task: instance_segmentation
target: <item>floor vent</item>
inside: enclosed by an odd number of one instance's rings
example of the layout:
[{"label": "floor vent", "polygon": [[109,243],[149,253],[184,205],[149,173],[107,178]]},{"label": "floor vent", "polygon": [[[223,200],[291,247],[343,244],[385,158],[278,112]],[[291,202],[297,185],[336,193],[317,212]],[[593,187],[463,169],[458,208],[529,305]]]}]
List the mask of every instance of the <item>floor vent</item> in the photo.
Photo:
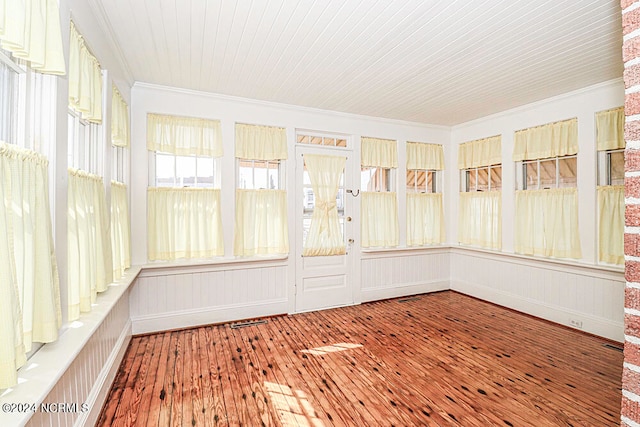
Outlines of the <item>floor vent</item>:
[{"label": "floor vent", "polygon": [[411,297],[409,298],[399,299],[398,302],[401,303],[416,301],[420,300],[420,298],[418,297]]},{"label": "floor vent", "polygon": [[604,347],[615,350],[622,352],[623,352],[623,348],[621,347],[610,344],[606,343],[608,344],[603,344]]},{"label": "floor vent", "polygon": [[255,321],[251,321],[239,322],[230,324],[230,328],[233,329],[237,329],[245,327],[259,325],[268,323],[268,321],[266,320],[253,320]]}]

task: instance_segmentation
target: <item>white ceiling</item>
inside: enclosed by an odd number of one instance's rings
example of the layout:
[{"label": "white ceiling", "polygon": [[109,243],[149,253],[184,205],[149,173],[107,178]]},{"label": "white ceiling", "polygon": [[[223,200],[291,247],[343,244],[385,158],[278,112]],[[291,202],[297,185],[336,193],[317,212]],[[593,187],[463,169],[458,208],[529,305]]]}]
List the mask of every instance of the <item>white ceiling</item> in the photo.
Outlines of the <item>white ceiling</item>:
[{"label": "white ceiling", "polygon": [[521,105],[622,76],[622,36],[619,0],[406,0],[402,1],[362,0],[95,0],[109,25],[133,78],[137,81],[336,111],[441,125],[454,125]]}]

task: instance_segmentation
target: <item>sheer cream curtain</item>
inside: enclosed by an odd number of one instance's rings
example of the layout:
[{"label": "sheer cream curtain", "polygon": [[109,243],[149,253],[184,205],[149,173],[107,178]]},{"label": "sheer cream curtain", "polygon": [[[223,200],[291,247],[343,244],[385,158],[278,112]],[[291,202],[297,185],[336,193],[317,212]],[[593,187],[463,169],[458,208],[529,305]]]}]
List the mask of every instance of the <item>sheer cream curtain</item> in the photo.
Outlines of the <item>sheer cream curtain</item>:
[{"label": "sheer cream curtain", "polygon": [[441,193],[407,193],[407,246],[416,246],[432,244],[439,244],[443,242],[445,238],[445,230],[443,206]]},{"label": "sheer cream curtain", "polygon": [[110,225],[113,264],[113,280],[117,280],[121,278],[127,268],[131,267],[130,244],[130,228],[127,189],[126,185],[115,181],[111,181],[111,227]]},{"label": "sheer cream curtain", "polygon": [[303,256],[316,256],[339,255],[347,253],[344,238],[339,221],[336,199],[338,194],[339,182],[344,170],[346,161],[346,157],[305,154],[303,160],[309,174],[315,198],[315,204],[311,219],[311,225],[303,247]]},{"label": "sheer cream curtain", "polygon": [[156,151],[180,155],[193,155],[213,157],[221,157],[223,154],[222,137],[220,121],[210,119],[164,115],[149,113],[147,117],[147,150]]},{"label": "sheer cream curtain", "polygon": [[68,175],[68,299],[69,322],[78,319],[82,313],[91,311],[91,304],[95,302],[98,293],[105,291],[113,279],[113,264],[111,243],[109,229],[110,221],[106,205],[104,185],[101,177],[79,170],[69,168]]},{"label": "sheer cream curtain", "polygon": [[581,258],[581,252],[578,228],[578,201],[576,188],[559,188],[555,189],[533,190],[516,191],[515,234],[515,252],[527,255],[538,255],[562,258]]},{"label": "sheer cream curtain", "polygon": [[[459,202],[458,227],[458,243],[478,246],[491,249],[500,250],[502,246],[501,221],[501,191],[493,191],[486,192],[461,192]],[[458,167],[462,170],[488,166],[502,163],[501,154],[501,135],[471,141],[460,144],[458,150]]]},{"label": "sheer cream curtain", "polygon": [[0,390],[17,384],[17,371],[26,361],[26,353],[30,351],[32,342],[54,342],[58,337],[58,330],[62,323],[57,265],[54,249],[49,207],[47,159],[38,153],[0,142]]},{"label": "sheer cream curtain", "polygon": [[69,76],[69,107],[81,113],[83,118],[91,122],[100,124],[102,121],[102,75],[100,65],[97,59],[89,50],[83,38],[77,30],[73,22],[71,22],[70,29]]},{"label": "sheer cream curtain", "polygon": [[[285,254],[289,252],[289,245],[287,211],[287,196],[285,190],[269,189],[236,189],[236,213],[234,235],[234,256],[246,256],[276,254]],[[244,160],[276,161],[287,159],[286,128],[243,124],[236,124],[236,158]]]},{"label": "sheer cream curtain", "polygon": [[621,265],[624,264],[624,213],[625,209],[624,196],[624,186],[616,185],[618,186],[599,186],[597,190],[598,198],[598,217],[599,261],[608,263]]},{"label": "sheer cream curtain", "polygon": [[[148,188],[147,233],[148,260],[174,260],[180,258],[200,258],[224,255],[221,214],[220,190],[208,188]],[[154,151],[160,151],[177,155],[192,155],[218,157],[223,156],[223,151],[220,122],[216,120],[188,117],[160,115],[149,113],[147,117],[147,149]]]},{"label": "sheer cream curtain", "polygon": [[515,161],[532,160],[576,154],[578,150],[577,127],[577,118],[566,120],[520,130],[515,133],[513,159]]},{"label": "sheer cream curtain", "polygon": [[597,148],[599,151],[619,149],[625,148],[624,131],[625,116],[624,115],[624,106],[596,113],[596,122]]},{"label": "sheer cream curtain", "polygon": [[65,64],[61,31],[58,0],[0,0],[0,46],[4,49],[12,52],[15,57],[28,61],[31,68],[42,73],[58,75],[65,75]]},{"label": "sheer cream curtain", "polygon": [[458,156],[458,169],[468,169],[498,164],[502,164],[501,149],[501,135],[466,142],[459,145]]},{"label": "sheer cream curtain", "polygon": [[[522,190],[516,192],[515,243],[514,251],[527,255],[538,255],[562,258],[581,258],[581,253],[578,223],[578,196],[576,188],[557,188],[542,190]],[[515,133],[513,161],[532,160],[576,154],[578,150],[577,129],[577,120],[576,118],[521,130]]]},{"label": "sheer cream curtain", "polygon": [[[598,201],[598,247],[599,261],[607,263],[620,265],[624,264],[624,244],[623,240],[624,232],[624,186],[616,185],[606,185],[597,187]],[[624,131],[624,106],[596,113],[597,150],[601,151],[623,149],[625,148]]]},{"label": "sheer cream curtain", "polygon": [[[416,246],[442,243],[445,238],[445,230],[443,206],[441,193],[429,194],[407,193],[407,246]],[[406,143],[407,170],[442,170],[444,166],[444,155],[442,145],[410,142]]]},{"label": "sheer cream curtain", "polygon": [[[393,247],[399,245],[399,231],[397,205],[397,192],[361,192],[361,239],[363,248],[374,247]],[[398,168],[397,153],[397,141],[367,137],[361,137],[361,166],[377,168]]]},{"label": "sheer cream curtain", "polygon": [[118,147],[123,147],[127,148],[129,146],[130,138],[129,109],[122,96],[116,87],[112,85],[112,103],[111,126],[111,137],[112,145]]},{"label": "sheer cream curtain", "polygon": [[220,190],[208,188],[148,188],[148,260],[174,260],[180,258],[204,258],[224,255],[224,250],[221,215]]},{"label": "sheer cream curtain", "polygon": [[500,191],[492,191],[490,192],[466,192],[460,193],[459,210],[459,242],[462,244],[478,246],[491,249],[500,250],[502,242],[501,205],[502,196]]}]

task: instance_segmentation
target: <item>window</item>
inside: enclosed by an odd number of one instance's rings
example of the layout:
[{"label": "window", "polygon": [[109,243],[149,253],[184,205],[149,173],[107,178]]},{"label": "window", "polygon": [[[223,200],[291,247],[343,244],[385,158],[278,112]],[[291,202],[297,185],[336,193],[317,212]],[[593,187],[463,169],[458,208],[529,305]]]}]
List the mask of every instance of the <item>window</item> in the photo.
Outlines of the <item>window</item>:
[{"label": "window", "polygon": [[101,125],[90,122],[82,118],[80,114],[75,111],[70,109],[68,115],[68,166],[76,169],[80,169],[98,175],[102,175],[103,169],[103,136],[101,130]]},{"label": "window", "polygon": [[20,73],[24,73],[24,70],[20,67],[7,56],[0,51],[0,141],[17,144],[18,139],[18,121],[20,109],[19,106],[19,87]]},{"label": "window", "polygon": [[436,171],[430,170],[407,170],[407,179],[406,181],[408,193],[436,193],[437,184],[436,175]]},{"label": "window", "polygon": [[220,188],[220,170],[217,159],[211,157],[192,155],[194,156],[182,156],[159,152],[154,153],[154,177],[152,181],[156,187],[191,187],[214,188]]},{"label": "window", "polygon": [[281,178],[281,160],[276,160],[266,161],[238,159],[238,188],[245,189],[282,189]]},{"label": "window", "polygon": [[328,136],[299,133],[298,132],[297,139],[297,143],[303,144],[318,145],[328,146],[335,147],[347,147],[347,140],[343,138]]},{"label": "window", "polygon": [[598,152],[598,177],[599,185],[603,186],[606,185],[624,185],[624,149],[614,149],[612,150],[607,150]]},{"label": "window", "polygon": [[394,184],[393,183],[393,169],[389,168],[361,166],[361,191],[378,192],[389,192],[393,191]]},{"label": "window", "polygon": [[518,189],[527,190],[547,189],[556,188],[572,188],[577,186],[577,157],[573,155],[571,156],[566,156],[525,161],[521,163],[521,176],[518,182]]},{"label": "window", "polygon": [[127,178],[126,179],[125,173],[127,166],[126,148],[122,147],[112,146],[112,179],[121,183],[125,183]]},{"label": "window", "polygon": [[475,192],[500,191],[502,183],[502,166],[499,164],[492,165],[483,167],[471,168],[462,171],[462,177],[461,181],[462,185],[461,191],[466,192]]}]

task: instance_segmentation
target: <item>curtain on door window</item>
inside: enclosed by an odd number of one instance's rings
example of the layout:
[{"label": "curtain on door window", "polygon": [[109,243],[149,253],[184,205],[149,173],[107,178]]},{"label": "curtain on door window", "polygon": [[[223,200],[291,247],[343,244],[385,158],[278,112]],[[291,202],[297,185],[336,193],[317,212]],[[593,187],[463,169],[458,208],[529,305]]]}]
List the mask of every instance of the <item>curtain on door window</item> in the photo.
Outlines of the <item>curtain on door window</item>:
[{"label": "curtain on door window", "polygon": [[74,110],[80,113],[85,120],[98,124],[102,122],[102,77],[100,65],[97,59],[89,50],[83,38],[78,32],[73,22],[71,22],[70,27],[69,75],[69,107]]},{"label": "curtain on door window", "polygon": [[17,371],[26,361],[26,353],[31,351],[32,342],[52,342],[56,340],[61,322],[60,295],[49,208],[48,181],[47,174],[48,162],[45,157],[37,153],[0,142],[0,390],[15,385],[17,381]]},{"label": "curtain on door window", "polygon": [[346,161],[346,157],[305,154],[303,160],[309,175],[315,199],[315,203],[311,219],[310,228],[303,247],[303,256],[341,255],[346,253],[346,248],[342,231],[339,220],[336,198],[338,194],[340,179],[344,171]]},{"label": "curtain on door window", "polygon": [[502,238],[501,231],[501,200],[502,196],[500,191],[493,191],[489,192],[466,192],[460,193],[459,217],[459,240],[460,244],[473,245],[497,250],[501,249]]},{"label": "curtain on door window", "polygon": [[[245,256],[273,254],[285,254],[289,252],[287,210],[287,198],[286,191],[274,189],[236,189],[236,213],[234,235],[234,256]],[[236,124],[236,158],[243,160],[274,161],[285,160],[287,156],[286,130],[283,128],[243,124]]]},{"label": "curtain on door window", "polygon": [[4,49],[12,52],[15,57],[28,61],[31,68],[42,73],[61,75],[65,75],[65,67],[58,1],[54,0],[2,0],[0,4],[0,30],[0,46]]},{"label": "curtain on door window", "polygon": [[110,221],[106,205],[103,178],[83,171],[69,168],[68,173],[68,309],[70,321],[78,319],[82,313],[91,311],[91,305],[96,301],[97,293],[105,291],[113,279],[113,267],[111,243],[109,229]]},{"label": "curtain on door window", "polygon": [[[397,192],[361,192],[361,233],[362,247],[393,247],[399,245],[399,232],[397,206]],[[366,137],[361,137],[361,167],[397,168],[397,141]]]},{"label": "curtain on door window", "polygon": [[[486,248],[500,250],[502,241],[501,228],[501,191],[492,190],[488,192],[461,192],[459,202],[458,229],[458,243],[478,246]],[[501,135],[499,135],[463,143],[459,145],[458,154],[458,166],[461,170],[501,164]]]},{"label": "curtain on door window", "polygon": [[578,229],[578,201],[576,188],[557,188],[559,189],[526,190],[516,191],[515,232],[515,251],[527,255],[538,255],[563,258],[581,258],[581,253]]},{"label": "curtain on door window", "polygon": [[148,260],[172,260],[180,258],[203,258],[224,255],[220,200],[220,190],[207,188],[148,188]]},{"label": "curtain on door window", "polygon": [[[442,193],[429,194],[407,193],[407,246],[416,246],[443,243],[445,236],[445,231],[442,197]],[[443,170],[444,164],[443,145],[407,142],[406,148],[407,162],[407,170]]]},{"label": "curtain on door window", "polygon": [[131,266],[130,247],[130,233],[129,214],[127,194],[127,185],[112,180],[111,185],[111,236],[113,267],[113,280],[117,280],[121,278],[125,270]]}]

